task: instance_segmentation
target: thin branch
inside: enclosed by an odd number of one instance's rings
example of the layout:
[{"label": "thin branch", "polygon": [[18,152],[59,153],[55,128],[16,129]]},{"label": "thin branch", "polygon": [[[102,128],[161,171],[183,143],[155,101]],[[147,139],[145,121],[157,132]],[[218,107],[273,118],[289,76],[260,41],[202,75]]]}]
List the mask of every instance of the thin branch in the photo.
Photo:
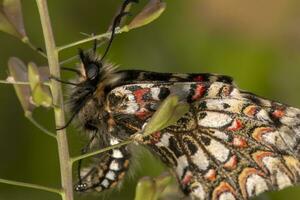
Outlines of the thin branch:
[{"label": "thin branch", "polygon": [[45,53],[40,49],[37,47],[32,43],[31,42],[28,37],[26,37],[22,39],[22,42],[28,45],[31,49],[35,51],[43,57],[47,59],[47,57],[46,53]]},{"label": "thin branch", "polygon": [[132,140],[128,140],[111,146],[98,150],[94,151],[90,153],[84,154],[83,155],[71,158],[71,162],[73,163],[80,160],[96,155],[113,149],[116,148],[129,144],[133,142],[134,142],[133,138]]},{"label": "thin branch", "polygon": [[30,85],[30,83],[29,82],[17,81],[12,82],[10,81],[4,80],[0,80],[0,84],[6,84],[21,85]]},{"label": "thin branch", "polygon": [[9,180],[5,179],[1,179],[0,177],[0,183],[1,183],[17,186],[29,188],[34,189],[45,191],[58,194],[61,195],[62,195],[62,191],[58,189],[47,187],[35,184],[27,183],[16,181]]},{"label": "thin branch", "polygon": [[[29,87],[30,83],[29,82],[21,81],[14,81],[0,80],[0,84],[5,84],[20,85],[28,85]],[[51,85],[47,82],[42,82],[42,84],[49,87]]]},{"label": "thin branch", "polygon": [[[111,32],[107,32],[107,33],[97,35],[84,39],[74,42],[71,43],[63,46],[58,47],[57,50],[60,51],[65,50],[65,49],[73,47],[84,43],[92,41],[96,39],[99,40],[99,39],[108,38],[111,36]],[[116,30],[115,34],[119,34],[121,33],[128,32],[128,28],[129,27],[125,26],[121,28]]]},{"label": "thin branch", "polygon": [[[55,42],[52,29],[46,0],[36,0],[41,21],[45,43],[48,60],[49,67],[50,71],[50,75],[55,77],[60,78],[60,69],[58,55],[58,51]],[[58,148],[60,167],[61,177],[61,181],[63,192],[62,196],[64,200],[73,200],[73,194],[72,171],[72,166],[70,162],[70,159],[68,143],[66,131],[65,129],[57,131],[57,138]],[[61,83],[51,79],[51,89],[53,97],[53,104],[57,106],[54,109],[55,121],[56,127],[61,127],[65,125],[64,107]]]},{"label": "thin branch", "polygon": [[25,114],[25,115],[33,125],[34,125],[44,133],[56,139],[56,134],[51,132],[51,131],[48,130],[36,121],[31,115]]},{"label": "thin branch", "polygon": [[[76,56],[73,56],[64,60],[60,62],[60,65],[64,65],[65,64],[73,61],[74,60],[79,58],[79,55],[74,55]],[[98,41],[97,48],[103,45],[105,41]],[[90,48],[85,51],[89,52],[94,49],[92,48]]]}]

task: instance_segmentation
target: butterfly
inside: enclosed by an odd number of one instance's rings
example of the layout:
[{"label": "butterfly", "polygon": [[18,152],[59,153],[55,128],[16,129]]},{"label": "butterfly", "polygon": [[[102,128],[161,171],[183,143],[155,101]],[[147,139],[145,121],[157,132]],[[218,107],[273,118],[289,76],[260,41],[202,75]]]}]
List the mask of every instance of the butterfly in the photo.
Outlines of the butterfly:
[{"label": "butterfly", "polygon": [[[106,63],[94,53],[87,53],[81,50],[79,54],[82,66],[78,83],[72,83],[74,87],[69,99],[71,117],[70,122],[75,118],[84,131],[88,133],[89,141],[82,153],[94,149],[99,149],[116,144],[128,139],[137,132],[141,132],[164,100],[171,95],[176,95],[180,101],[190,105],[189,111],[174,124],[143,138],[138,144],[147,148],[165,164],[175,174],[182,192],[193,199],[210,200],[222,200],[247,199],[270,190],[278,190],[300,183],[300,109],[260,97],[256,95],[239,89],[233,82],[232,78],[227,76],[205,73],[194,74],[164,73],[134,70],[119,70],[112,65]],[[116,186],[122,181],[130,167],[131,158],[135,153],[126,145],[106,152],[96,157],[92,163],[85,167],[79,167],[79,180],[74,189],[79,192],[92,191],[103,191]],[[115,28],[123,15],[122,10],[115,20],[109,45],[113,39]]]}]

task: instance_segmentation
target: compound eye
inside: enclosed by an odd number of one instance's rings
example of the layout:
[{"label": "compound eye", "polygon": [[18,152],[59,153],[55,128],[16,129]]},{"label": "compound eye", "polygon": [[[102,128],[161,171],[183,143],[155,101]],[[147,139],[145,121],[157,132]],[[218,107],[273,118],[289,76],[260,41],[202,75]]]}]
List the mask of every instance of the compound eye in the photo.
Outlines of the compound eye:
[{"label": "compound eye", "polygon": [[88,79],[92,80],[96,78],[98,76],[99,72],[99,70],[98,72],[99,68],[96,64],[92,63],[88,66],[88,69],[86,73]]}]

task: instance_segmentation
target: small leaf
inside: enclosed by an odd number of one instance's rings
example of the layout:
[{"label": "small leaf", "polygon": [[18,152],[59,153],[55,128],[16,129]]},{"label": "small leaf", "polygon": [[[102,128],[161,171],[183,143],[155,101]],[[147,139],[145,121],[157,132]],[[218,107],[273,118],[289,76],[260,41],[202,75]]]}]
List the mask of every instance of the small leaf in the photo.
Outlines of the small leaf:
[{"label": "small leaf", "polygon": [[[11,57],[8,62],[9,71],[10,75],[10,79],[16,81],[22,81],[27,82],[28,80],[26,65],[18,58],[14,57]],[[14,87],[16,91],[17,96],[23,108],[25,113],[31,113],[35,107],[30,101],[31,95],[31,91],[29,86],[25,85],[14,85]]]},{"label": "small leaf", "polygon": [[172,125],[180,119],[183,115],[187,113],[189,109],[189,105],[184,103],[179,103],[179,97],[174,95],[171,95],[166,98],[159,107],[152,117],[149,122],[146,126],[143,131],[143,135],[145,136],[163,129],[171,125]]},{"label": "small leaf", "polygon": [[172,176],[168,173],[164,173],[159,176],[155,178],[156,190],[157,195],[160,195],[171,182],[172,180]]},{"label": "small leaf", "polygon": [[149,177],[145,177],[141,178],[137,185],[136,190],[135,196],[135,200],[153,200],[157,199],[155,197],[156,189],[155,182]]},{"label": "small leaf", "polygon": [[160,0],[150,0],[149,2],[139,14],[130,22],[127,26],[129,30],[132,29],[138,28],[142,26],[144,26],[150,23],[156,19],[162,14],[166,7],[166,3],[165,3]]},{"label": "small leaf", "polygon": [[24,38],[27,38],[24,26],[22,11],[21,4],[20,0],[3,0],[1,9],[0,10],[0,30],[7,33],[12,35],[20,39],[22,39],[27,40]]},{"label": "small leaf", "polygon": [[0,9],[0,31],[1,31],[14,36],[21,39],[22,38],[21,36],[13,25],[14,24],[11,24],[3,12]]},{"label": "small leaf", "polygon": [[41,105],[45,107],[50,107],[52,104],[52,98],[48,90],[44,87],[43,87],[40,76],[38,68],[34,63],[29,63],[28,66],[28,79],[30,84],[30,88],[31,88],[33,102],[37,104],[37,106],[40,106]]}]

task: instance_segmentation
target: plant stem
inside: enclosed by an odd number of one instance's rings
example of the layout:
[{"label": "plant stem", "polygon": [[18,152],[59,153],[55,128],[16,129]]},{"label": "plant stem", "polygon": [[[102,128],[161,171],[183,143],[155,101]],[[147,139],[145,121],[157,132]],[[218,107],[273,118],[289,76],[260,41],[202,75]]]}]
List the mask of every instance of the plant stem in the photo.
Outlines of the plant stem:
[{"label": "plant stem", "polygon": [[[56,47],[52,29],[46,0],[36,0],[40,16],[43,32],[50,71],[50,75],[55,77],[60,78],[60,70],[58,56],[58,52]],[[63,193],[63,199],[68,200],[73,200],[72,173],[72,166],[70,160],[66,130],[62,129],[57,131],[57,138],[59,158],[61,175],[61,181]],[[54,108],[55,120],[56,127],[61,127],[65,125],[64,108],[62,90],[61,83],[52,79],[50,83],[53,97],[53,104],[57,106]]]},{"label": "plant stem", "polygon": [[35,51],[43,57],[47,59],[47,55],[40,49],[38,48],[32,43],[31,42],[28,37],[26,37],[22,39],[22,42],[28,45],[31,49]]},{"label": "plant stem", "polygon": [[[26,85],[30,86],[30,83],[29,82],[19,81],[12,81],[4,80],[0,80],[0,84],[4,84],[19,85]],[[40,83],[46,86],[49,86],[50,88],[50,84],[47,82],[42,82]]]},{"label": "plant stem", "polygon": [[132,143],[135,140],[128,140],[123,142],[104,148],[99,150],[97,150],[95,151],[90,153],[84,154],[83,155],[71,158],[71,163],[73,163],[80,160],[96,155],[113,149],[116,148]]},{"label": "plant stem", "polygon": [[6,84],[21,85],[28,85],[29,87],[30,83],[28,82],[24,82],[20,81],[12,82],[5,80],[0,80],[0,84]]},{"label": "plant stem", "polygon": [[[58,47],[57,50],[60,51],[65,50],[65,49],[73,47],[87,42],[92,41],[96,39],[98,40],[104,38],[109,38],[111,36],[111,32],[106,32],[108,33],[105,33],[97,35],[84,39],[78,41],[62,46]],[[119,34],[124,32],[128,32],[128,28],[129,27],[125,26],[121,28],[116,30],[115,34]]]},{"label": "plant stem", "polygon": [[8,180],[4,179],[0,179],[0,183],[3,183],[11,185],[24,187],[29,188],[36,189],[49,192],[54,193],[61,195],[62,195],[62,192],[58,189],[47,187],[35,184],[27,183],[16,181]]}]

